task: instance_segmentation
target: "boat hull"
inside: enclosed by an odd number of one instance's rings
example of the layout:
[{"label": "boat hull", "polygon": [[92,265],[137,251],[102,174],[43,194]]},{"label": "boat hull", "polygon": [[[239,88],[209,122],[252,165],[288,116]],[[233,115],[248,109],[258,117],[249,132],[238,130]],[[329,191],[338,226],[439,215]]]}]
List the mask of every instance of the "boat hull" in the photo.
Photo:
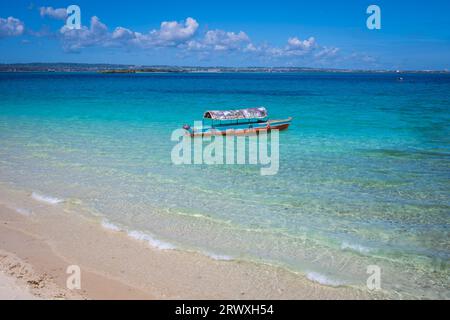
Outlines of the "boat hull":
[{"label": "boat hull", "polygon": [[219,126],[210,128],[206,128],[201,130],[191,129],[187,131],[187,134],[193,137],[203,136],[232,135],[248,135],[257,134],[261,132],[269,132],[272,130],[278,130],[280,131],[288,129],[289,125],[291,124],[292,118],[290,118],[283,120],[271,120],[266,122],[258,123],[251,123],[244,125],[240,125],[236,128],[228,126]]}]

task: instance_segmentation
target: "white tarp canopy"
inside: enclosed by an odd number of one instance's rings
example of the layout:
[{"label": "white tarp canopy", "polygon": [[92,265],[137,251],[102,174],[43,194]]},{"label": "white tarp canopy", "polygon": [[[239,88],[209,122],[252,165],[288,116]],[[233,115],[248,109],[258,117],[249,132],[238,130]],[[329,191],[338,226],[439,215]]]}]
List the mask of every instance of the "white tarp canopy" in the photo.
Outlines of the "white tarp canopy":
[{"label": "white tarp canopy", "polygon": [[204,114],[204,118],[208,119],[217,120],[228,120],[251,119],[263,119],[267,117],[267,112],[266,108],[262,107],[255,108],[251,108],[235,110],[218,110],[206,111]]}]

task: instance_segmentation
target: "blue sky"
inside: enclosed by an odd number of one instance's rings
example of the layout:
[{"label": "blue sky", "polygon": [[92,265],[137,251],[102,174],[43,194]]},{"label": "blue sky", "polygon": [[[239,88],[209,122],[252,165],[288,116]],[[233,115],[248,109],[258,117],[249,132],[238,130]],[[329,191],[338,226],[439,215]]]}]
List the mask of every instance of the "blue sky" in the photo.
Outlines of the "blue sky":
[{"label": "blue sky", "polygon": [[[450,0],[415,1],[356,0],[340,1],[323,0],[309,1],[263,1],[230,0],[226,1],[141,1],[49,0],[45,1],[19,0],[12,1],[0,0],[0,63],[23,62],[57,62],[120,63],[144,65],[260,66],[291,66],[382,69],[450,69]],[[74,3],[81,8],[82,30],[71,30],[66,27],[64,9]],[[366,10],[371,3],[381,7],[381,30],[369,30],[366,26],[367,15]]]}]

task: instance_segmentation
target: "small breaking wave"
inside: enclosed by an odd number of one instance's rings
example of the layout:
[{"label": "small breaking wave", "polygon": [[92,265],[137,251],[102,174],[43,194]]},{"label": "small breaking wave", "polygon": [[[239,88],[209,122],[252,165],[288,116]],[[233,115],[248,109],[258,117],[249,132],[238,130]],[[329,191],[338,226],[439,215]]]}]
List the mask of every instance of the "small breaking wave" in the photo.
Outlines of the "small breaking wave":
[{"label": "small breaking wave", "polygon": [[355,251],[362,254],[367,254],[371,252],[372,250],[373,249],[357,244],[355,244],[347,242],[343,242],[341,245],[341,249],[344,250],[350,250]]},{"label": "small breaking wave", "polygon": [[[169,250],[176,249],[176,247],[169,243],[158,240],[148,234],[138,231],[128,231],[127,234],[128,236],[136,240],[143,241],[149,243],[153,247],[163,250]],[[214,260],[221,261],[229,261],[234,260],[233,256],[217,254],[207,251],[202,251],[201,253],[206,256]],[[104,229],[115,232],[119,232],[126,231],[114,224],[105,219],[101,220],[101,225]]]},{"label": "small breaking wave", "polygon": [[209,252],[201,252],[205,255],[214,260],[223,261],[231,261],[235,259],[232,256],[224,255],[217,254]]},{"label": "small breaking wave", "polygon": [[114,224],[106,220],[102,220],[101,225],[103,228],[111,231],[118,232],[122,231],[121,228]]},{"label": "small breaking wave", "polygon": [[139,231],[131,231],[127,233],[129,237],[130,237],[137,240],[146,242],[152,246],[153,247],[163,250],[172,250],[176,248],[175,246],[169,243],[158,240],[149,235]]},{"label": "small breaking wave", "polygon": [[308,272],[306,276],[309,280],[316,282],[320,284],[329,286],[336,287],[343,285],[343,283],[329,278],[326,276],[322,274],[314,272]]},{"label": "small breaking wave", "polygon": [[32,192],[31,196],[33,199],[38,201],[41,202],[54,205],[64,202],[64,200],[55,197],[39,194],[35,192]]}]

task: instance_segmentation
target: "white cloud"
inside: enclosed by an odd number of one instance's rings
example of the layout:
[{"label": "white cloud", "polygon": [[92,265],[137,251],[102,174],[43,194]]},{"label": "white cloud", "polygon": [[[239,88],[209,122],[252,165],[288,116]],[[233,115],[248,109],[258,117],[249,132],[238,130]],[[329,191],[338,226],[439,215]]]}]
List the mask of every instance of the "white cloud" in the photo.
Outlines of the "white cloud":
[{"label": "white cloud", "polygon": [[96,17],[92,17],[89,27],[84,26],[79,30],[70,29],[65,26],[60,29],[60,34],[63,44],[63,48],[67,51],[79,51],[83,48],[95,46],[102,47],[114,47],[150,49],[154,48],[171,47],[177,48],[184,57],[195,52],[199,57],[203,58],[232,53],[239,53],[242,59],[253,61],[259,59],[264,62],[301,64],[313,64],[317,63],[324,64],[335,59],[339,52],[338,48],[319,45],[314,37],[310,37],[303,40],[296,36],[288,38],[285,46],[272,46],[266,43],[260,44],[253,43],[244,31],[233,32],[216,29],[208,31],[198,36],[199,23],[190,17],[183,21],[165,21],[161,23],[160,28],[151,30],[145,33],[138,32],[124,27],[117,27],[112,32]]},{"label": "white cloud", "polygon": [[245,32],[241,31],[237,33],[220,30],[213,30],[206,32],[203,38],[189,41],[183,47],[188,51],[196,51],[204,55],[212,55],[216,52],[223,52],[228,53],[233,51],[242,53],[242,57],[248,59],[260,59],[266,62],[270,61],[277,62],[283,60],[293,62],[297,61],[308,62],[323,62],[328,59],[337,55],[339,49],[334,47],[328,47],[320,46],[314,37],[310,37],[304,40],[297,37],[291,37],[287,39],[287,44],[281,47],[272,46],[266,43],[260,45],[253,43]]},{"label": "white cloud", "polygon": [[135,46],[143,48],[166,47],[173,47],[185,44],[192,39],[195,35],[199,26],[196,20],[192,18],[187,18],[184,22],[168,21],[162,22],[159,29],[152,30],[147,33],[136,32],[123,27],[117,27],[113,32],[109,32],[107,26],[101,22],[97,17],[93,17],[89,28],[85,26],[78,30],[62,27],[60,31],[65,49],[69,51],[77,51],[84,47],[95,46]]},{"label": "white cloud", "polygon": [[314,37],[311,37],[306,40],[301,40],[297,37],[292,37],[288,39],[288,43],[287,48],[288,50],[299,51],[308,51],[312,49],[316,46],[316,42]]},{"label": "white cloud", "polygon": [[135,33],[132,31],[126,28],[121,27],[117,27],[112,34],[112,39],[114,40],[118,40],[122,41],[127,40],[131,40],[135,38]]},{"label": "white cloud", "polygon": [[190,17],[183,22],[169,21],[165,21],[161,23],[160,29],[152,30],[150,32],[143,34],[138,32],[134,32],[134,39],[132,39],[132,43],[141,47],[147,48],[154,47],[173,47],[185,44],[191,40],[195,35],[199,26],[198,22]]},{"label": "white cloud", "polygon": [[98,17],[95,16],[91,18],[89,29],[85,25],[80,29],[72,29],[64,25],[60,30],[60,34],[62,39],[63,45],[64,50],[72,52],[74,51],[78,51],[83,48],[93,46],[103,46],[107,44],[110,38],[107,26],[100,21]]},{"label": "white cloud", "polygon": [[189,40],[191,41],[186,42],[185,49],[187,49],[189,51],[199,51],[206,50],[207,48],[207,46],[201,41],[193,40]]},{"label": "white cloud", "polygon": [[233,32],[228,32],[221,30],[211,30],[207,31],[203,38],[188,41],[183,47],[189,51],[202,51],[203,53],[215,51],[244,51],[247,46],[251,44],[250,40],[248,36],[245,32],[241,31],[237,33]]},{"label": "white cloud", "polygon": [[241,31],[237,33],[220,30],[212,30],[207,32],[202,38],[190,40],[184,46],[179,46],[187,52],[191,51],[196,52],[202,57],[212,56],[216,54],[228,54],[232,52],[236,52],[240,53],[242,59],[254,62],[257,59],[266,63],[289,63],[292,65],[300,63],[305,64],[323,64],[337,56],[339,49],[335,47],[327,47],[319,45],[313,36],[303,40],[297,37],[291,37],[287,39],[286,45],[279,47],[270,45],[266,43],[260,44],[253,43],[245,32]]},{"label": "white cloud", "polygon": [[234,50],[242,48],[242,45],[251,42],[248,36],[245,32],[241,31],[238,33],[231,32],[227,32],[222,30],[211,30],[206,33],[203,41],[205,45],[209,46],[215,50]]},{"label": "white cloud", "polygon": [[315,53],[314,57],[321,59],[328,58],[336,56],[339,51],[339,48],[333,47],[323,47],[316,53]]},{"label": "white cloud", "polygon": [[10,37],[22,35],[24,33],[25,27],[24,23],[18,19],[13,17],[9,17],[5,19],[4,18],[0,18],[0,38]]},{"label": "white cloud", "polygon": [[67,9],[65,8],[59,8],[55,9],[52,7],[40,7],[40,13],[41,17],[48,17],[59,20],[65,20],[67,16]]},{"label": "white cloud", "polygon": [[257,52],[261,49],[260,48],[256,46],[252,43],[249,43],[245,46],[244,51],[245,52]]},{"label": "white cloud", "polygon": [[333,47],[327,47],[319,45],[314,37],[309,37],[308,39],[302,40],[297,37],[289,37],[287,43],[284,47],[275,47],[267,45],[259,46],[251,45],[247,46],[246,51],[255,53],[267,59],[277,60],[282,59],[291,59],[292,62],[298,61],[315,63],[316,62],[323,62],[327,59],[335,57],[339,53],[339,48]]},{"label": "white cloud", "polygon": [[296,37],[289,38],[285,47],[276,51],[276,55],[284,57],[289,56],[306,56],[321,48],[316,42],[315,37],[309,37],[308,39],[302,40]]},{"label": "white cloud", "polygon": [[188,17],[184,23],[180,23],[175,21],[166,21],[162,22],[159,30],[155,30],[150,33],[153,36],[160,42],[166,44],[175,44],[186,41],[192,38],[195,34],[199,26],[198,22],[194,18]]}]

